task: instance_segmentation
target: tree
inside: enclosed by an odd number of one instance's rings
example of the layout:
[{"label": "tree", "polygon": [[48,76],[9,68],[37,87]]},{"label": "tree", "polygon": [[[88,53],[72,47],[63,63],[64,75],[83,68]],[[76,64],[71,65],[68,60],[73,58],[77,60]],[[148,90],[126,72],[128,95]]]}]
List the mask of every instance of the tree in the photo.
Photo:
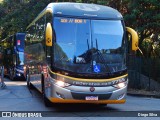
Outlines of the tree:
[{"label": "tree", "polygon": [[[124,17],[126,26],[129,26],[135,29],[139,34],[139,46],[145,54],[143,54],[147,57],[150,57],[154,51],[153,47],[152,47],[154,43],[158,40],[157,37],[151,38],[153,37],[150,37],[152,34],[158,36],[160,33],[160,5],[159,0],[109,0],[109,4],[108,5],[116,9],[122,13]],[[145,46],[143,42],[145,42],[146,39],[150,39],[150,41],[147,48]]]},{"label": "tree", "polygon": [[[146,38],[150,37],[153,34],[157,35],[156,34],[160,33],[160,5],[158,0],[141,0],[135,1],[137,0],[132,0],[131,4],[130,2],[130,7],[128,12],[125,18],[127,22],[125,23],[128,25],[132,23],[132,27],[134,27],[139,33],[139,45],[142,50],[145,51],[144,46],[143,48],[142,44],[145,39]],[[146,57],[150,57],[153,50],[154,49],[150,48],[149,53]],[[150,39],[152,44],[154,43],[155,39]]]},{"label": "tree", "polygon": [[[93,3],[111,6],[121,12],[124,17],[126,26],[129,26],[135,29],[139,34],[140,39],[139,40],[139,46],[143,51],[145,54],[145,56],[151,56],[153,53],[158,55],[157,51],[159,50],[156,45],[156,48],[155,46],[155,42],[158,42],[158,37],[160,33],[160,5],[159,0],[106,0],[55,0],[40,0],[42,1],[36,0],[4,0],[0,5],[0,17],[1,15],[0,23],[0,39],[2,39],[16,32],[24,31],[27,26],[38,14],[42,10],[46,7],[48,3],[53,2],[78,2],[89,3]],[[146,43],[150,46],[149,48],[145,47],[145,44],[148,39],[151,41]],[[156,36],[154,37],[150,37],[151,35]]]}]

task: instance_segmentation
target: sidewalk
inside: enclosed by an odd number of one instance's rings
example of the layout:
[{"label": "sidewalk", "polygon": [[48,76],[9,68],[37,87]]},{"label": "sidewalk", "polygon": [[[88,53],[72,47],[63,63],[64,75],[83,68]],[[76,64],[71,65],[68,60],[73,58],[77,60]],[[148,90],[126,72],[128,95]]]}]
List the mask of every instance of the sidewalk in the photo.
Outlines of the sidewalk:
[{"label": "sidewalk", "polygon": [[141,90],[129,89],[128,88],[127,95],[133,96],[146,97],[156,98],[160,98],[160,92],[154,91]]}]

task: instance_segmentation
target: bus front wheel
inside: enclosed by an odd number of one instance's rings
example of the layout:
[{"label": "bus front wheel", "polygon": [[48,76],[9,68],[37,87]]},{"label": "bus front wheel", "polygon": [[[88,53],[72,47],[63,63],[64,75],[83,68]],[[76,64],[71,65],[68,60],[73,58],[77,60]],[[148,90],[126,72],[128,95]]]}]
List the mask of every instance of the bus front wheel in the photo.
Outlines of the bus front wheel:
[{"label": "bus front wheel", "polygon": [[99,104],[100,107],[107,107],[107,104]]},{"label": "bus front wheel", "polygon": [[51,107],[52,105],[52,104],[48,98],[46,96],[45,90],[44,79],[42,75],[42,90],[43,100],[46,107]]}]

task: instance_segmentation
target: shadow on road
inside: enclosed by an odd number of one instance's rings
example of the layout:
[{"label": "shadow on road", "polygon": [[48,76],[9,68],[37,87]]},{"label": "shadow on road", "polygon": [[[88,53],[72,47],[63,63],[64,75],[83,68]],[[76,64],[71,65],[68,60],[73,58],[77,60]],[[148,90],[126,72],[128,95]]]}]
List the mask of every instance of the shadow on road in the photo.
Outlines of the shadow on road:
[{"label": "shadow on road", "polygon": [[107,104],[106,106],[95,104],[55,104],[51,106],[55,108],[53,109],[56,109],[57,112],[89,112],[87,111],[94,112],[94,111],[97,112],[98,110],[98,112],[102,111],[111,110],[115,111],[113,110],[118,110],[110,107],[107,107]]}]

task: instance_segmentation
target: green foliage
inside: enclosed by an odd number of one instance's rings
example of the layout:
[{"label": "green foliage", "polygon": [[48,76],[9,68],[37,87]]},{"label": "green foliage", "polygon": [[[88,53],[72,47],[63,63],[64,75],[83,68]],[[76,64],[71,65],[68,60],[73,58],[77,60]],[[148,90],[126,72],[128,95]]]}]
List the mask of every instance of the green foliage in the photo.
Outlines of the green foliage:
[{"label": "green foliage", "polygon": [[0,23],[0,39],[3,39],[17,32],[24,32],[27,26],[47,5],[49,3],[53,1],[54,0],[47,0],[43,1],[35,0],[7,0],[9,1],[5,1],[1,4],[0,5],[1,12],[0,13],[1,18]]},{"label": "green foliage", "polygon": [[144,47],[145,39],[149,38],[152,34],[158,36],[160,32],[160,4],[159,0],[1,0],[0,3],[0,18],[1,16],[0,23],[0,39],[3,39],[17,32],[25,31],[26,28],[33,19],[51,2],[72,2],[89,3],[93,3],[111,6],[112,7],[116,9],[122,13],[124,17],[126,26],[132,27],[133,28],[138,31],[139,35],[139,45],[143,52],[147,54],[144,55],[150,57],[148,56],[153,55],[150,53],[155,53],[155,50],[157,55],[160,55],[160,52],[157,52],[159,49],[158,43],[156,47],[154,42],[158,42],[158,39],[153,39],[151,38],[149,43],[151,47],[155,47],[151,49],[146,49],[148,48]]},{"label": "green foliage", "polygon": [[[139,34],[139,46],[142,50],[144,53],[145,57],[152,57],[155,52],[155,49],[153,48],[153,44],[155,44],[155,42],[160,42],[158,39],[150,39],[151,41],[149,44],[150,48],[148,49],[144,46],[145,40],[146,39],[150,37],[152,35],[156,35],[157,37],[160,33],[160,4],[159,0],[109,0],[109,4],[108,5],[116,9],[122,13],[124,17],[126,26],[128,26],[134,28]],[[160,53],[160,50],[159,52],[157,55]]]},{"label": "green foliage", "polygon": [[145,52],[146,51],[148,51],[149,55],[145,54],[146,57],[151,57],[153,52],[154,52],[153,45],[156,40],[151,39],[150,46],[150,48],[148,49],[144,49],[143,44],[142,44],[144,40],[154,34],[159,34],[160,32],[160,8],[160,4],[158,0],[137,0],[139,1],[132,0],[129,7],[130,11],[129,13],[128,11],[127,17],[130,19],[125,18],[126,22],[127,20],[127,25],[132,25],[133,28],[137,29],[137,30],[139,33],[140,40],[139,45],[141,49]]},{"label": "green foliage", "polygon": [[0,18],[1,16],[0,23],[0,39],[3,39],[17,32],[21,32],[25,31],[25,30],[27,26],[49,3],[54,2],[89,2],[97,2],[97,0],[89,0],[91,1],[83,0],[40,0],[42,1],[36,0],[4,0],[0,5]]}]

